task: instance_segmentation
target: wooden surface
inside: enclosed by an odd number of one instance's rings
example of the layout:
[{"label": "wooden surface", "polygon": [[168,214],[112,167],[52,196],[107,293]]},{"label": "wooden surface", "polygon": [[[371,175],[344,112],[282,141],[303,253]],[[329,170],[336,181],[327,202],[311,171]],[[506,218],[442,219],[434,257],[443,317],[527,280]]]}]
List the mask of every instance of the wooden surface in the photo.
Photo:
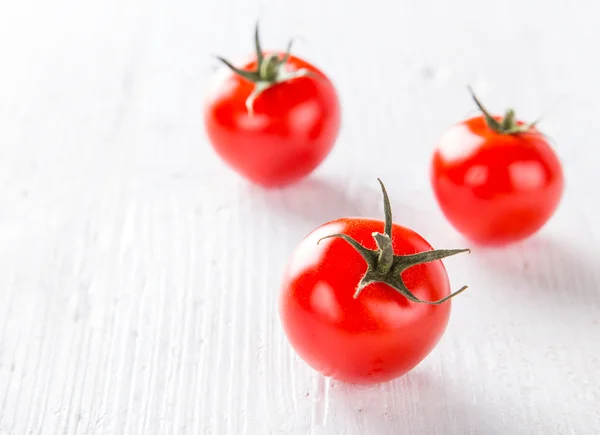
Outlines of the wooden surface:
[{"label": "wooden surface", "polygon": [[[600,63],[598,57],[600,2],[507,1],[493,4],[474,0],[399,2],[306,1],[106,0],[0,1],[0,434],[129,434],[306,434],[359,435],[416,434],[600,434],[600,316],[599,91]],[[506,249],[483,249],[445,261],[454,289],[467,282],[471,288],[455,301],[447,334],[427,359],[403,379],[367,389],[325,380],[305,365],[289,348],[276,315],[276,298],[286,257],[305,234],[324,221],[345,215],[381,216],[377,176],[382,177],[390,192],[397,222],[414,228],[438,248],[468,245],[443,219],[428,184],[429,155],[438,137],[453,123],[475,112],[465,87],[469,82],[494,112],[512,105],[525,120],[546,114],[540,127],[552,138],[565,166],[567,189],[557,215],[535,238]],[[233,57],[250,52],[254,19],[261,14],[265,47],[283,47],[290,36],[304,36],[296,51],[324,69],[336,84],[343,103],[343,130],[333,153],[311,178],[287,190],[263,191],[240,180],[219,161],[204,138],[201,103],[215,66],[212,53]]]}]

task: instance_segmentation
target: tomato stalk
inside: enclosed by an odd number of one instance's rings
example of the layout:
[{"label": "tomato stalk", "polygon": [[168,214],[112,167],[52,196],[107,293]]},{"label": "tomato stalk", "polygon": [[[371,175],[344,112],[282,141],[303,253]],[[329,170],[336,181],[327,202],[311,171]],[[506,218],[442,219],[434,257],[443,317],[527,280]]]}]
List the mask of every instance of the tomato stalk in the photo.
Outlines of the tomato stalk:
[{"label": "tomato stalk", "polygon": [[392,239],[392,216],[391,207],[386,189],[382,181],[378,178],[383,194],[385,219],[384,224],[384,234],[375,231],[372,235],[379,249],[372,250],[365,247],[351,237],[345,234],[333,234],[322,238],[316,243],[329,238],[341,238],[351,245],[363,258],[368,266],[367,271],[360,281],[354,294],[355,299],[359,296],[363,289],[371,283],[379,282],[387,284],[412,302],[435,305],[442,304],[467,289],[466,285],[457,291],[437,301],[427,301],[417,298],[405,285],[401,276],[402,272],[413,266],[438,260],[464,252],[470,252],[470,249],[442,250],[433,250],[410,255],[394,255]]},{"label": "tomato stalk", "polygon": [[245,102],[249,115],[253,116],[253,106],[256,99],[266,90],[278,84],[292,80],[296,78],[310,76],[311,72],[304,68],[289,71],[286,67],[294,40],[289,41],[284,55],[280,57],[276,54],[271,54],[265,55],[261,47],[259,32],[259,25],[258,20],[255,27],[254,42],[257,60],[257,68],[253,71],[239,69],[225,59],[219,56],[217,58],[236,74],[254,84],[254,89],[248,97]]},{"label": "tomato stalk", "polygon": [[468,89],[474,101],[483,114],[487,125],[491,129],[495,132],[501,134],[506,134],[510,135],[530,132],[536,125],[539,121],[539,119],[531,123],[520,125],[517,121],[515,111],[510,108],[506,110],[504,117],[499,120],[493,117],[487,109],[483,105],[474,93],[471,87],[469,85]]}]

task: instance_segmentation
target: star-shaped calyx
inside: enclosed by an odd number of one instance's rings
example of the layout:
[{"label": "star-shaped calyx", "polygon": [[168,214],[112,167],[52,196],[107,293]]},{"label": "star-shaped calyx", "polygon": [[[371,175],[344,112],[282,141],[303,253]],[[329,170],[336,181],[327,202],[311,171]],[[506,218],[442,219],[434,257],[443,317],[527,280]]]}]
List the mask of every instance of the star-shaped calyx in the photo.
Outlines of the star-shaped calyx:
[{"label": "star-shaped calyx", "polygon": [[358,284],[353,298],[358,297],[363,289],[370,284],[378,282],[387,284],[412,302],[435,305],[441,304],[466,290],[467,285],[457,291],[437,301],[427,301],[417,298],[405,285],[401,276],[402,272],[413,266],[438,260],[463,252],[470,252],[470,249],[442,250],[433,250],[410,255],[396,255],[393,250],[392,237],[392,212],[387,192],[382,181],[378,178],[383,194],[385,219],[384,228],[384,234],[375,231],[372,235],[379,249],[374,250],[366,248],[353,238],[345,234],[334,234],[321,238],[318,243],[323,239],[332,238],[341,238],[351,245],[363,258],[368,266],[367,271]]},{"label": "star-shaped calyx", "polygon": [[295,70],[290,70],[285,67],[290,57],[293,39],[289,41],[285,54],[281,57],[276,54],[271,54],[265,55],[262,50],[259,35],[259,23],[257,22],[255,27],[254,42],[257,60],[257,66],[254,71],[239,69],[225,59],[219,56],[216,57],[236,74],[254,84],[254,88],[252,92],[246,100],[246,108],[251,116],[253,113],[253,105],[258,96],[268,89],[278,84],[297,78],[311,75],[310,71],[303,68]]},{"label": "star-shaped calyx", "polygon": [[492,116],[489,112],[483,105],[474,93],[471,87],[469,85],[468,89],[474,101],[482,113],[488,127],[495,132],[501,134],[509,135],[513,134],[528,133],[536,126],[540,119],[528,124],[519,124],[517,121],[514,109],[507,109],[504,116],[501,120],[498,120]]}]

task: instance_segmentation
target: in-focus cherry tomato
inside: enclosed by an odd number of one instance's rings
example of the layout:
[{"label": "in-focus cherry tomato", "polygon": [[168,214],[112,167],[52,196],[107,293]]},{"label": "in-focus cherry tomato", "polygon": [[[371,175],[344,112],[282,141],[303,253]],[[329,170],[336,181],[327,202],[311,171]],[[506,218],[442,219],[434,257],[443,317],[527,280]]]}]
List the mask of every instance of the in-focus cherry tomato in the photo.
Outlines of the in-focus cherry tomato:
[{"label": "in-focus cherry tomato", "polygon": [[303,60],[289,54],[291,41],[285,53],[266,53],[262,51],[259,40],[257,23],[255,35],[256,56],[239,69],[224,59],[219,58],[232,71],[211,90],[206,103],[204,120],[208,137],[219,156],[240,174],[255,183],[267,187],[281,186],[295,182],[312,172],[325,158],[333,147],[340,128],[340,107],[337,94],[331,81],[314,66]]},{"label": "in-focus cherry tomato", "polygon": [[540,229],[554,213],[560,201],[563,190],[563,174],[560,162],[544,136],[533,124],[527,124],[516,120],[514,110],[508,110],[503,118],[491,116],[473,93],[473,98],[483,114],[456,124],[445,133],[439,142],[432,159],[431,180],[437,201],[446,217],[457,230],[475,242],[486,245],[500,245],[520,240],[530,236]]},{"label": "in-focus cherry tomato", "polygon": [[393,223],[388,198],[382,183],[386,220],[359,218],[343,218],[325,224],[311,232],[294,250],[285,272],[280,299],[280,317],[286,334],[293,348],[315,370],[341,381],[366,384],[388,381],[402,375],[417,365],[437,344],[446,328],[451,308],[449,299],[467,288],[451,294],[447,273],[440,259],[467,250],[435,250],[420,236],[412,230]]}]

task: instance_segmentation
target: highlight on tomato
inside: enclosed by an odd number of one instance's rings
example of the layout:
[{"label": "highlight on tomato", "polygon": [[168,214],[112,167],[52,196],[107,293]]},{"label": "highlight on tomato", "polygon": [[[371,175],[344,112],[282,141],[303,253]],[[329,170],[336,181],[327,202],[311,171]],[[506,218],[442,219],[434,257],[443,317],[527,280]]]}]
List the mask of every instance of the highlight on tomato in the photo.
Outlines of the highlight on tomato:
[{"label": "highlight on tomato", "polygon": [[265,187],[283,186],[298,181],[316,169],[327,156],[334,145],[340,129],[340,103],[335,89],[330,79],[316,67],[304,60],[291,54],[292,39],[289,43],[285,52],[264,52],[261,46],[257,22],[254,37],[255,55],[238,67],[221,57],[217,57],[227,68],[225,77],[220,78],[210,90],[205,104],[204,121],[208,137],[217,154],[235,171],[252,182]]},{"label": "highlight on tomato", "polygon": [[464,291],[466,286],[451,294],[448,277],[441,259],[469,250],[433,250],[429,243],[413,230],[393,223],[389,199],[383,183],[379,180],[383,194],[385,220],[349,217],[328,222],[311,232],[294,250],[285,271],[279,301],[280,318],[287,338],[299,356],[313,368],[326,376],[349,383],[370,384],[388,381],[401,376],[416,366],[433,350],[446,329],[451,309],[450,299]]},{"label": "highlight on tomato", "polygon": [[558,207],[563,193],[564,183],[561,163],[545,137],[536,127],[537,122],[527,123],[517,120],[514,110],[508,109],[503,117],[490,115],[469,87],[472,97],[482,114],[458,123],[452,127],[441,137],[433,154],[431,169],[431,181],[435,195],[441,209],[451,224],[461,233],[475,242],[484,245],[503,245],[530,237],[545,225]]}]

